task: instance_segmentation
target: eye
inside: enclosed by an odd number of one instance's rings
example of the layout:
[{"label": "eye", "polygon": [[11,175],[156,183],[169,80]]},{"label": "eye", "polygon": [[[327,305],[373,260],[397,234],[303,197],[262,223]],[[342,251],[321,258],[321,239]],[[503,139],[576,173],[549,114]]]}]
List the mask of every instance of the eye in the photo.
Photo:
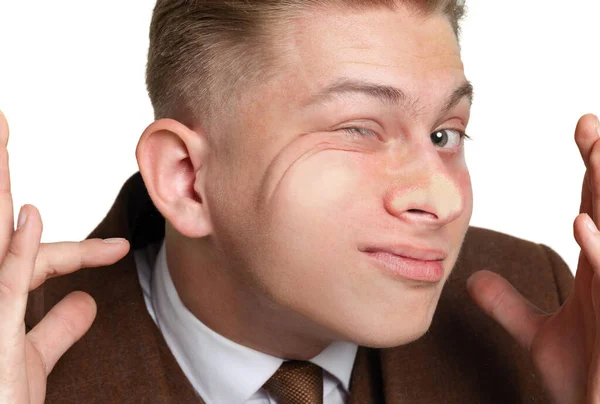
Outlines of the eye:
[{"label": "eye", "polygon": [[349,127],[347,128],[342,128],[341,130],[347,133],[352,136],[369,137],[376,137],[377,135],[373,132],[367,129],[358,127]]},{"label": "eye", "polygon": [[454,149],[458,148],[463,142],[463,138],[470,138],[467,134],[462,131],[454,129],[442,129],[431,134],[431,140],[434,145],[441,148]]},{"label": "eye", "polygon": [[[452,150],[453,149],[457,149],[463,142],[464,138],[471,139],[468,135],[462,131],[455,129],[442,129],[431,134],[431,142],[438,147]],[[339,129],[353,137],[377,137],[376,133],[367,129],[359,127],[348,127],[348,128]]]}]

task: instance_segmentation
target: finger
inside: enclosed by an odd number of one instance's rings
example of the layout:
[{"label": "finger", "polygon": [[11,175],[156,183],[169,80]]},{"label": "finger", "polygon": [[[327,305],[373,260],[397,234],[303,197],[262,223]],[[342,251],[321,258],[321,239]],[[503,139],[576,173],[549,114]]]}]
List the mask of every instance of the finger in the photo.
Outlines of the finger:
[{"label": "finger", "polygon": [[48,313],[27,335],[27,339],[35,347],[41,358],[47,375],[51,372],[56,363],[64,353],[88,331],[91,326],[96,315],[97,309],[96,303],[90,295],[83,292],[77,291],[69,294],[53,307]]},{"label": "finger", "polygon": [[33,269],[41,232],[41,226],[36,225],[35,215],[37,211],[33,206],[25,205],[21,211],[28,213],[28,219],[22,227],[15,231],[10,240],[8,251],[0,266],[0,380],[7,385],[17,386],[20,390],[14,393],[24,398],[28,393],[23,388],[27,386],[27,377],[25,365],[25,343],[24,317],[27,299],[28,289]]},{"label": "finger", "polygon": [[583,180],[582,185],[581,197],[580,208],[579,213],[587,213],[593,220],[593,208],[591,191],[590,184],[590,170],[586,170]]},{"label": "finger", "polygon": [[33,290],[45,282],[46,279],[71,273],[83,268],[88,268],[105,266],[110,265],[116,262],[126,255],[130,246],[127,240],[123,239],[110,239],[107,241],[96,238],[80,241],[82,242],[67,242],[45,243],[40,246],[37,257],[33,276],[28,290]]},{"label": "finger", "polygon": [[38,210],[32,205],[24,205],[21,211],[21,215],[26,215],[26,220],[22,227],[14,232],[7,252],[3,260],[0,264],[0,328],[3,333],[14,331],[16,327],[20,327],[23,322],[27,297],[32,276],[41,235],[41,221]]},{"label": "finger", "polygon": [[9,130],[8,123],[2,111],[0,111],[0,260],[6,253],[14,230],[13,203],[11,189],[9,166],[9,158],[7,149],[9,134]]},{"label": "finger", "polygon": [[583,326],[588,332],[584,334],[586,352],[592,352],[594,348],[596,331],[597,326],[592,305],[591,286],[594,274],[594,271],[585,251],[583,247],[582,237],[588,232],[585,222],[586,218],[592,219],[585,213],[576,216],[573,225],[573,230],[574,238],[581,248],[574,283],[574,290],[572,296],[578,303],[577,305],[583,322]]},{"label": "finger", "polygon": [[600,131],[598,119],[594,114],[586,114],[580,118],[576,127],[575,134],[575,140],[586,168],[589,168],[589,163],[590,151],[592,146],[600,136]]},{"label": "finger", "polygon": [[591,192],[592,204],[592,215],[590,215],[598,227],[600,220],[600,142],[595,142],[592,147],[590,153],[589,166],[590,164],[589,173],[589,184]]},{"label": "finger", "polygon": [[600,233],[594,222],[586,214],[581,214],[576,218],[575,225],[575,238],[580,247],[582,252],[589,263],[591,268],[592,275],[588,284],[591,288],[592,282],[592,276],[596,276],[600,277]]},{"label": "finger", "polygon": [[[583,252],[590,263],[593,271],[593,275],[589,285],[591,285],[591,306],[590,311],[593,311],[594,319],[597,327],[600,322],[600,233],[598,229],[591,219],[586,217],[582,217],[579,224],[577,240]],[[600,338],[596,337],[594,343],[594,348],[592,352],[588,377],[588,402],[592,403],[600,403]]]},{"label": "finger", "polygon": [[495,273],[486,270],[482,270],[471,275],[467,282],[467,289],[473,300],[485,313],[496,321],[525,349],[530,351],[532,342],[539,329],[545,320],[545,314],[525,299],[506,279]]}]

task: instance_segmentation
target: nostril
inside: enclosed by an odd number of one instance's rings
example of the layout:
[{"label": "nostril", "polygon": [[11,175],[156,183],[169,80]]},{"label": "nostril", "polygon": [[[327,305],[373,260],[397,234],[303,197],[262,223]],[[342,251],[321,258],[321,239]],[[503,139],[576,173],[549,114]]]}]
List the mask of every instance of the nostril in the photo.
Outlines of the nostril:
[{"label": "nostril", "polygon": [[423,210],[419,209],[411,209],[407,210],[407,212],[412,214],[416,214],[423,218],[428,217],[426,218],[436,219],[437,217],[436,215],[428,211]]}]

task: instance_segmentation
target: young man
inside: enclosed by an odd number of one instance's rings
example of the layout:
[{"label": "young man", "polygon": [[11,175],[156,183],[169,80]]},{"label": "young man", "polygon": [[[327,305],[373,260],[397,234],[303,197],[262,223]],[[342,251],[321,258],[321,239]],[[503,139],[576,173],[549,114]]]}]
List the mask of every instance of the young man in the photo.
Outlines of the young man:
[{"label": "young man", "polygon": [[[574,221],[575,236],[583,251],[575,282],[563,261],[550,248],[470,226],[472,191],[463,151],[463,138],[469,118],[472,89],[464,74],[457,37],[461,6],[452,1],[323,0],[175,2],[158,0],[152,23],[147,82],[157,119],[142,135],[136,152],[140,171],[126,183],[106,218],[84,242],[39,245],[42,221],[33,205],[22,208],[28,219],[14,232],[6,148],[1,162],[4,219],[0,257],[0,402],[71,402],[342,403],[518,402],[548,400],[560,403],[600,401],[596,327],[600,238],[590,217],[600,222],[598,120],[591,115],[581,118],[575,137],[588,171],[583,184],[581,214]],[[0,134],[6,147],[8,127],[1,118]],[[123,237],[131,242],[102,243],[105,237]],[[483,311],[472,305],[467,290]]]}]

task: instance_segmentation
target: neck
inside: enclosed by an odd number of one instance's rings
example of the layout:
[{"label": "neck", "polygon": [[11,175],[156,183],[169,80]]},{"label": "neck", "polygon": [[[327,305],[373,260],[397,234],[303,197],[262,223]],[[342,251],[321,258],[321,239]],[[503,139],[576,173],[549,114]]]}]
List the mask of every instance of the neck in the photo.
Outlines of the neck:
[{"label": "neck", "polygon": [[182,236],[169,226],[166,226],[165,238],[168,269],[178,294],[185,307],[205,325],[226,338],[240,344],[273,356],[288,359],[307,360],[317,355],[331,343],[334,339],[318,336],[324,334],[322,329],[303,316],[270,300],[261,290],[260,286],[252,277],[242,275],[249,272],[239,268],[232,268],[225,264],[225,259],[219,255],[208,238],[198,239],[189,239]]}]

